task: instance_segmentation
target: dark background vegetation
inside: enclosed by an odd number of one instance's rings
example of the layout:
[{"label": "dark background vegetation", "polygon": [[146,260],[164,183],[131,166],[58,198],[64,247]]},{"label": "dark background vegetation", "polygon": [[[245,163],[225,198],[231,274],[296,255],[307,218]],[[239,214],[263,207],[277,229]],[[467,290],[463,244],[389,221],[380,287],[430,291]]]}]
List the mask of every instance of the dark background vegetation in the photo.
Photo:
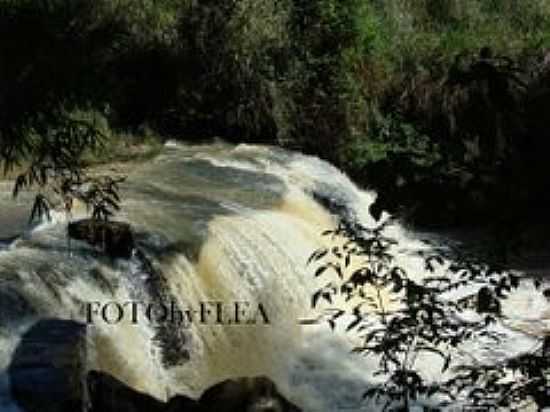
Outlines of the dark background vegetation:
[{"label": "dark background vegetation", "polygon": [[547,157],[550,92],[550,4],[543,0],[278,0],[0,0],[0,158],[8,169],[20,162],[44,162],[57,147],[71,145],[69,156],[81,158],[95,140],[90,125],[103,141],[127,144],[154,138],[199,141],[218,136],[233,142],[259,142],[285,146],[316,154],[337,164],[361,184],[380,191],[378,208],[405,212],[412,222],[425,225],[447,226],[496,222],[498,227],[513,231],[529,217],[540,216],[549,204]]}]

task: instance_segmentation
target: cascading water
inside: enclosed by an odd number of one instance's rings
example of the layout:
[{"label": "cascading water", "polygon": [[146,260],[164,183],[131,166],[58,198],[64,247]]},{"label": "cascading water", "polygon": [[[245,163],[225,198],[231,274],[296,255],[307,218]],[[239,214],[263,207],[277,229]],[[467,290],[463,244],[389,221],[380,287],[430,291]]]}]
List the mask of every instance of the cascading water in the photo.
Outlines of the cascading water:
[{"label": "cascading water", "polygon": [[[189,325],[169,326],[161,330],[146,321],[134,325],[128,317],[113,326],[99,320],[90,327],[90,367],[108,372],[135,388],[165,399],[179,392],[197,397],[206,387],[229,377],[263,375],[272,377],[286,396],[310,412],[374,410],[372,406],[360,405],[359,400],[376,362],[349,355],[352,344],[345,335],[331,332],[323,326],[303,326],[298,320],[318,315],[310,311],[311,294],[318,286],[306,264],[308,256],[324,242],[320,232],[335,226],[337,215],[351,217],[367,225],[374,223],[367,211],[374,198],[372,193],[360,191],[337,169],[318,159],[273,148],[246,145],[232,146],[220,143],[202,146],[168,144],[161,155],[132,172],[123,189],[123,211],[118,218],[130,222],[135,230],[138,247],[153,270],[144,270],[142,261],[136,255],[129,261],[110,261],[83,244],[75,245],[69,255],[66,239],[66,223],[61,215],[13,239],[14,234],[23,232],[27,211],[15,207],[8,199],[9,185],[0,186],[0,201],[4,209],[0,220],[0,268],[0,371],[7,368],[22,333],[39,318],[65,318],[84,321],[86,302],[121,302],[172,299],[180,309],[198,307],[201,302],[222,302],[225,315],[234,313],[234,302],[247,302],[259,321],[255,324],[216,324],[214,314],[203,324],[195,317]],[[397,224],[389,229],[399,242],[399,263],[412,274],[422,273],[422,262],[413,251],[428,247]],[[526,288],[510,298],[519,321],[525,321],[524,312],[540,322],[549,315],[546,302],[534,301]],[[0,410],[16,410],[9,396],[9,376],[0,374]],[[512,341],[516,351],[533,343],[527,338],[519,335]],[[265,312],[258,313],[259,304]]]}]

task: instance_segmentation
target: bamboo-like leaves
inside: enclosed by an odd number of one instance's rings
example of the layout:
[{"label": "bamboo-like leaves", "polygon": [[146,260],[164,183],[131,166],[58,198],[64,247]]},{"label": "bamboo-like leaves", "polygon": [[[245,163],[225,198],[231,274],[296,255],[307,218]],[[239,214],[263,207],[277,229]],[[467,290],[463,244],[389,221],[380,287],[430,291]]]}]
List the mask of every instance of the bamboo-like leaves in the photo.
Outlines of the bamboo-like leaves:
[{"label": "bamboo-like leaves", "polygon": [[18,160],[17,156],[22,156],[31,161],[29,166],[15,178],[12,195],[17,198],[23,190],[37,189],[39,193],[35,199],[30,218],[32,220],[38,220],[44,217],[50,219],[50,211],[55,204],[70,199],[78,199],[85,203],[91,212],[92,218],[100,220],[109,220],[120,208],[119,184],[125,179],[107,176],[99,177],[91,177],[86,175],[80,158],[86,149],[94,150],[101,146],[104,136],[89,122],[77,120],[59,113],[41,120],[39,115],[32,129],[28,131],[30,137],[23,139],[19,145],[0,144],[5,169],[13,168]]},{"label": "bamboo-like leaves", "polygon": [[[490,265],[473,258],[460,258],[447,265],[450,258],[445,251],[434,250],[419,253],[424,259],[426,275],[422,280],[411,279],[403,267],[399,266],[395,258],[397,242],[384,234],[387,222],[373,228],[366,228],[356,222],[340,222],[337,228],[323,232],[338,245],[317,250],[309,257],[307,264],[312,266],[315,278],[331,277],[334,281],[315,291],[311,307],[318,307],[322,301],[330,307],[326,311],[336,311],[339,316],[329,316],[326,320],[331,329],[335,329],[338,323],[344,320],[344,332],[356,334],[363,340],[353,349],[352,353],[379,358],[379,368],[373,373],[389,377],[386,382],[365,392],[365,398],[380,398],[389,399],[387,406],[420,396],[431,397],[439,394],[441,405],[448,404],[458,397],[473,396],[475,405],[480,405],[497,392],[510,403],[510,396],[505,393],[510,387],[478,379],[489,372],[486,367],[475,363],[466,375],[455,376],[451,379],[427,383],[417,369],[416,356],[422,352],[443,359],[441,372],[448,372],[451,364],[456,365],[457,351],[465,342],[476,341],[492,346],[504,337],[490,327],[500,319],[500,302],[521,284],[519,276],[505,271],[497,265]],[[470,321],[462,315],[464,311],[475,311],[482,315]],[[517,384],[526,396],[532,396],[533,390]],[[536,368],[527,369],[523,363],[523,373],[532,377]],[[344,297],[346,309],[338,307],[338,297]],[[491,373],[495,375],[503,368],[494,366]],[[536,285],[541,290],[541,282],[536,280]],[[544,366],[539,356],[537,362]],[[545,363],[550,367],[550,360]]]}]

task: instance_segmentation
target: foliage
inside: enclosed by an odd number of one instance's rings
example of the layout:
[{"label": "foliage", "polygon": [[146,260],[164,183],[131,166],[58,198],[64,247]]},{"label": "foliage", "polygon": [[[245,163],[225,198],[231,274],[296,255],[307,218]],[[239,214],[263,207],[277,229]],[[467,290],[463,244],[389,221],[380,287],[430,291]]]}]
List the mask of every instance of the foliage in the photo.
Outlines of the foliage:
[{"label": "foliage", "polygon": [[291,91],[295,107],[294,128],[292,138],[303,150],[318,152],[320,147],[333,148],[321,154],[335,160],[339,148],[356,123],[360,123],[363,113],[361,91],[357,83],[354,70],[361,62],[361,56],[369,50],[373,27],[362,25],[362,17],[366,15],[367,6],[365,2],[354,0],[339,1],[327,0],[304,1],[296,0],[293,4],[289,25],[292,40],[293,52],[297,59],[293,73],[295,86]]},{"label": "foliage", "polygon": [[[472,190],[462,185],[464,164],[456,164],[477,131],[482,134],[483,151],[491,154],[495,131],[519,129],[519,122],[504,121],[497,127],[488,123],[496,116],[506,119],[492,101],[482,107],[485,121],[480,130],[471,131],[480,101],[462,99],[465,88],[444,81],[453,72],[458,73],[475,60],[456,65],[456,55],[470,56],[486,46],[521,63],[530,51],[543,57],[543,47],[548,44],[549,8],[543,0],[484,2],[477,0],[431,0],[388,2],[377,0],[285,0],[276,2],[265,0],[180,1],[176,0],[0,0],[0,148],[2,158],[14,157],[17,150],[23,154],[28,135],[48,122],[53,130],[57,127],[55,118],[65,112],[90,111],[102,115],[113,134],[128,140],[146,126],[159,135],[199,140],[219,136],[228,140],[279,144],[314,153],[338,164],[353,176],[382,190],[404,179],[431,188],[415,198],[431,198],[431,193],[444,187],[453,188],[453,196],[468,198],[455,210],[473,203],[487,210],[486,202],[478,202],[467,193],[492,193],[493,189],[481,186]],[[502,189],[507,182],[496,181],[503,170],[493,165],[486,175]],[[543,184],[536,176],[543,173],[542,160],[523,163],[537,165],[529,181]],[[471,79],[469,89],[484,89],[484,79]],[[510,137],[513,143],[506,150],[515,153],[521,139]],[[442,157],[449,160],[428,172],[429,166]],[[464,131],[447,139],[449,129]],[[441,185],[428,176],[443,176]],[[453,215],[450,205],[441,215]],[[402,162],[414,155],[414,160],[403,166]],[[388,197],[399,197],[393,187]],[[476,164],[469,174],[479,174]],[[520,104],[519,117],[526,115]],[[543,153],[540,143],[534,152]],[[528,90],[539,89],[533,83]],[[408,198],[393,203],[407,203]],[[420,189],[414,184],[410,192]]]},{"label": "foliage", "polygon": [[25,145],[16,147],[23,152],[13,152],[15,156],[5,156],[3,161],[5,173],[20,165],[13,188],[13,196],[17,197],[22,190],[37,189],[30,220],[50,218],[50,210],[60,203],[65,203],[65,209],[76,199],[82,201],[90,210],[94,219],[108,220],[119,207],[118,185],[122,180],[104,176],[89,176],[81,159],[83,154],[89,150],[99,150],[105,137],[92,123],[64,114],[56,114],[54,118],[44,119],[42,123],[37,123],[24,135]]},{"label": "foliage", "polygon": [[519,2],[514,0],[494,1],[464,0],[422,0],[418,1],[407,0],[399,2],[370,1],[372,12],[380,22],[379,39],[373,52],[377,57],[388,59],[388,67],[400,71],[407,70],[409,64],[428,65],[432,57],[438,55],[450,62],[458,52],[477,50],[489,45],[500,53],[515,53],[527,48],[538,46],[548,41],[547,29],[550,22],[550,9],[546,1],[532,0]]},{"label": "foliage", "polygon": [[4,67],[0,75],[3,116],[19,118],[60,103],[82,109],[89,104],[106,115],[112,127],[136,129],[145,124],[162,133],[206,137],[216,136],[297,145],[335,160],[345,160],[346,152],[324,149],[324,142],[346,147],[348,137],[370,139],[369,123],[386,95],[408,75],[422,67],[429,69],[435,61],[451,62],[456,53],[491,45],[499,51],[508,51],[513,43],[518,50],[544,40],[548,18],[544,2],[533,0],[520,3],[510,0],[487,7],[477,0],[435,2],[430,0],[394,2],[347,0],[284,1],[278,2],[241,0],[203,1],[149,0],[131,1],[1,0],[0,5],[0,52]]},{"label": "foliage", "polygon": [[491,408],[492,407],[520,410],[534,403],[539,411],[550,406],[550,402],[548,394],[550,390],[550,366],[548,349],[549,339],[548,337],[532,351],[489,365],[462,365],[458,370],[457,375],[446,384],[454,388],[455,392],[470,400],[474,406]]},{"label": "foliage", "polygon": [[[472,258],[462,258],[447,266],[447,252],[435,250],[421,253],[425,263],[426,274],[419,278],[412,278],[396,259],[398,243],[384,233],[392,220],[386,220],[371,229],[357,223],[341,222],[337,228],[323,233],[332,238],[333,247],[319,249],[312,254],[308,263],[316,264],[315,277],[330,277],[331,281],[315,292],[312,298],[312,307],[326,310],[328,323],[333,329],[344,322],[345,331],[359,337],[359,342],[352,352],[378,358],[378,368],[373,375],[383,377],[383,382],[368,389],[363,397],[383,402],[385,410],[409,410],[413,403],[432,398],[432,404],[447,405],[451,402],[470,402],[476,406],[491,402],[497,405],[517,404],[541,395],[531,389],[542,385],[548,389],[549,381],[542,371],[548,367],[547,362],[534,352],[500,365],[471,364],[462,354],[472,342],[483,342],[488,347],[499,343],[502,336],[491,326],[502,319],[501,302],[520,285],[520,278],[512,273],[506,273],[501,267],[482,263]],[[418,359],[423,353],[428,353],[441,360],[431,362],[442,366],[439,380],[428,381],[419,367]],[[527,379],[507,383],[499,381],[511,370],[522,370]],[[528,369],[524,369],[530,364],[535,366]]]},{"label": "foliage", "polygon": [[177,85],[177,95],[171,121],[181,129],[187,130],[200,137],[222,136],[229,139],[252,139],[258,141],[274,140],[277,136],[276,120],[285,110],[278,99],[284,99],[285,84],[283,78],[287,64],[288,38],[285,30],[287,10],[284,2],[263,1],[259,2],[226,0],[219,2],[203,1],[188,7],[181,8],[178,13],[178,70],[182,71]]},{"label": "foliage", "polygon": [[[441,158],[441,153],[437,143],[425,134],[421,134],[412,123],[408,122],[400,115],[396,113],[385,115],[379,113],[371,119],[370,134],[368,139],[363,136],[359,136],[352,140],[343,150],[343,155],[351,161],[350,168],[355,170],[364,168],[376,162],[387,161],[406,160],[416,167],[418,171],[435,165]],[[402,171],[407,166],[401,163]]]}]

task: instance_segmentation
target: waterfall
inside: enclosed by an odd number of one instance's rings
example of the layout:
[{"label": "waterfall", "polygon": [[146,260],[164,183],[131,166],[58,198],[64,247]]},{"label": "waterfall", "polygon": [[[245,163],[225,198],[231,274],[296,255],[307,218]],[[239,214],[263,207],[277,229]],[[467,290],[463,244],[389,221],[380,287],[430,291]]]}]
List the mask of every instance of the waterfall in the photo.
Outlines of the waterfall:
[{"label": "waterfall", "polygon": [[[132,223],[140,252],[150,269],[144,270],[144,260],[137,255],[128,261],[111,261],[86,245],[77,243],[70,254],[67,248],[65,216],[54,214],[54,219],[29,230],[25,226],[26,211],[16,207],[7,199],[8,185],[0,186],[0,201],[4,210],[0,219],[0,239],[9,239],[0,244],[0,371],[7,369],[21,335],[38,319],[50,317],[86,321],[86,304],[90,302],[150,302],[160,298],[172,301],[178,309],[199,308],[206,302],[212,313],[201,323],[196,313],[191,322],[162,329],[143,319],[135,325],[127,315],[119,323],[111,325],[96,317],[90,329],[88,366],[110,373],[136,389],[145,391],[163,400],[179,392],[196,397],[207,387],[225,378],[265,374],[276,381],[285,395],[309,412],[333,412],[339,408],[354,411],[363,410],[358,402],[376,362],[348,354],[353,342],[344,334],[333,333],[324,326],[301,325],[300,319],[317,316],[310,308],[311,295],[318,285],[306,263],[308,256],[327,241],[320,234],[334,226],[339,216],[352,217],[367,225],[374,224],[367,210],[376,194],[359,190],[347,177],[334,167],[316,158],[271,147],[243,145],[234,146],[223,143],[191,146],[169,143],[158,157],[133,170],[123,188],[123,209],[117,218]],[[428,246],[397,223],[390,228],[391,235],[399,241],[399,262],[412,274],[422,272],[422,262],[414,252]],[[9,398],[9,377],[0,373],[0,410],[13,410]],[[248,315],[256,317],[256,324],[234,323],[235,304],[246,305]],[[534,307],[527,290],[514,301],[528,311]],[[216,305],[218,301],[230,322],[216,323]],[[549,311],[546,304],[538,302],[539,318]]]}]

